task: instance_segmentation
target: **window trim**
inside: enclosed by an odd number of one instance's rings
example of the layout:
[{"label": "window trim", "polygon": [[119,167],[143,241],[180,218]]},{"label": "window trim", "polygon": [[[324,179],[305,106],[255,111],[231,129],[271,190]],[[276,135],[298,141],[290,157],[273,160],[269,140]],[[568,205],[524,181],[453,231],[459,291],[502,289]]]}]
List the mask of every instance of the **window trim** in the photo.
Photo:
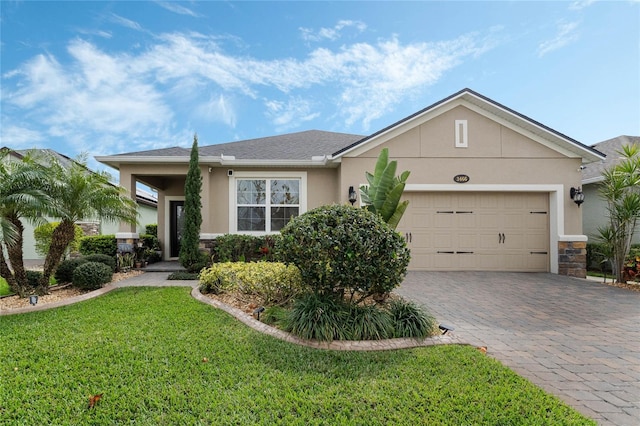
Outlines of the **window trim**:
[{"label": "window trim", "polygon": [[276,234],[280,231],[237,231],[237,196],[236,192],[237,184],[237,180],[256,179],[300,179],[299,198],[299,216],[307,211],[307,172],[301,171],[287,171],[279,172],[271,171],[267,172],[253,171],[234,171],[231,177],[229,175],[229,233],[233,234],[260,235]]}]

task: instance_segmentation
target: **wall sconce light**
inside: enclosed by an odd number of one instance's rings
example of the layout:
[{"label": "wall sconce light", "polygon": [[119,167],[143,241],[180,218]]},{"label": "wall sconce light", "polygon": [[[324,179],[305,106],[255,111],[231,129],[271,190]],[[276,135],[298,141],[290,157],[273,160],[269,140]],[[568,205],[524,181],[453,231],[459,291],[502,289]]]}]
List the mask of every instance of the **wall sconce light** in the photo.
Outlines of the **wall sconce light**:
[{"label": "wall sconce light", "polygon": [[38,295],[33,295],[29,296],[29,303],[33,306],[35,306],[37,304],[38,300]]},{"label": "wall sconce light", "polygon": [[570,192],[570,197],[580,208],[580,205],[584,202],[585,196],[580,187],[577,188],[571,187]]},{"label": "wall sconce light", "polygon": [[349,189],[348,195],[348,199],[352,206],[357,200],[357,194],[353,186],[350,186]]}]

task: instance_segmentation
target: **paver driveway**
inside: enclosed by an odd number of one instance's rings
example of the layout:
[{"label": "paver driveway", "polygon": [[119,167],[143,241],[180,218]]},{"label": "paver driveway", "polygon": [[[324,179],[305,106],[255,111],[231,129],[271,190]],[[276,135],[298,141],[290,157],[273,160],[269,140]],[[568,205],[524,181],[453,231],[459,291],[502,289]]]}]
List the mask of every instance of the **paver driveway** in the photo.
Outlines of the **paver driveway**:
[{"label": "paver driveway", "polygon": [[439,322],[453,326],[458,337],[474,345],[487,345],[489,354],[520,374],[603,425],[640,425],[640,293],[608,286],[598,282],[549,274],[524,273],[434,272],[410,272],[397,292],[402,295],[428,307]]}]

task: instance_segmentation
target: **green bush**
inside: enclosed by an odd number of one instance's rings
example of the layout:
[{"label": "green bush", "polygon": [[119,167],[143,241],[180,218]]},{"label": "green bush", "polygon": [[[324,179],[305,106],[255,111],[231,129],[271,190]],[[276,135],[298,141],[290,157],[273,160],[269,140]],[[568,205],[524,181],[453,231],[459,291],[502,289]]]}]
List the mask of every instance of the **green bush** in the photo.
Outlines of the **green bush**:
[{"label": "green bush", "polygon": [[34,289],[38,286],[39,279],[43,276],[41,275],[43,275],[41,271],[27,270],[25,271],[26,275],[27,281],[30,287]]},{"label": "green bush", "polygon": [[139,238],[142,242],[144,248],[155,250],[160,250],[160,247],[159,240],[156,235],[148,234],[141,234],[140,233]]},{"label": "green bush", "polygon": [[181,271],[178,272],[174,272],[169,275],[167,279],[168,280],[198,280],[200,274],[196,273],[192,273]]},{"label": "green bush", "polygon": [[117,252],[117,241],[114,234],[108,235],[87,236],[82,238],[81,237],[79,250],[81,254],[85,255],[96,254],[102,254],[115,257]]},{"label": "green bush", "polygon": [[213,242],[212,251],[212,258],[214,262],[247,262],[264,260],[265,261],[278,261],[274,254],[274,246],[279,238],[279,234],[262,236],[257,236],[238,234],[226,234],[216,238]]},{"label": "green bush", "polygon": [[[60,223],[61,222],[50,222],[39,226],[34,229],[35,249],[38,254],[45,257],[48,253],[52,238],[53,232]],[[84,235],[82,228],[78,225],[74,225],[74,231],[75,235],[67,250],[68,251],[79,251],[80,242]]]},{"label": "green bush", "polygon": [[347,340],[377,340],[390,338],[394,336],[394,325],[392,317],[386,310],[380,309],[375,305],[349,305],[349,319],[344,325],[345,329],[344,333],[347,337]]},{"label": "green bush", "polygon": [[158,225],[156,224],[149,224],[145,226],[145,233],[148,234],[152,235],[156,237],[158,236],[157,231]]},{"label": "green bush", "polygon": [[301,338],[309,340],[329,341],[336,340],[346,340],[350,333],[346,332],[345,327],[349,320],[350,315],[349,308],[343,301],[327,295],[312,293],[308,293],[295,301],[293,307],[283,325],[285,330]]},{"label": "green bush", "polygon": [[317,293],[340,295],[349,292],[352,296],[357,293],[363,298],[375,293],[386,294],[399,285],[404,278],[410,258],[410,253],[402,236],[390,228],[379,216],[364,209],[341,205],[334,205],[317,208],[293,219],[281,230],[282,238],[277,242],[276,249],[283,261],[295,264],[300,270],[304,281],[315,289]]},{"label": "green bush", "polygon": [[200,273],[200,288],[203,293],[219,293],[227,291],[234,291],[244,294],[258,296],[266,305],[285,304],[292,298],[302,293],[304,289],[299,270],[295,266],[274,262],[255,262],[249,263],[237,262],[215,263]]},{"label": "green bush", "polygon": [[435,319],[429,315],[427,311],[414,303],[403,299],[392,299],[387,304],[387,309],[391,316],[392,321],[394,325],[394,330],[393,337],[400,338],[405,337],[422,338],[435,334]]},{"label": "green bush", "polygon": [[194,273],[200,273],[204,269],[211,265],[211,257],[206,253],[201,251],[199,254],[199,261],[193,262],[186,266],[187,272]]},{"label": "green bush", "polygon": [[112,269],[112,273],[116,271],[116,257],[109,256],[102,254],[92,254],[83,257],[89,262],[97,262],[102,263],[108,266]]},{"label": "green bush", "polygon": [[83,264],[89,262],[83,258],[72,259],[64,260],[59,264],[55,273],[55,278],[58,283],[68,283],[72,282],[73,278],[73,274],[76,268]]},{"label": "green bush", "polygon": [[261,314],[260,319],[264,323],[272,326],[281,327],[285,324],[289,314],[289,311],[284,308],[280,306],[270,306],[266,307],[265,311]]},{"label": "green bush", "polygon": [[87,262],[74,269],[72,282],[75,287],[87,290],[93,290],[101,288],[104,284],[108,283],[112,280],[113,274],[112,269],[107,265],[97,262]]}]

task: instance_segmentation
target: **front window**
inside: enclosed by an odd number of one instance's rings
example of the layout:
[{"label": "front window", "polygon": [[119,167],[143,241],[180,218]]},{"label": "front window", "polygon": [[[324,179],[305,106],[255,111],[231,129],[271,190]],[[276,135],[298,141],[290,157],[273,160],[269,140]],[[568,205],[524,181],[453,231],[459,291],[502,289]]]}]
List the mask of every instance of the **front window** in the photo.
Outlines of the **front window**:
[{"label": "front window", "polygon": [[237,231],[254,232],[275,232],[280,230],[294,217],[300,215],[300,179],[282,179],[271,178],[267,179],[236,179]]}]

